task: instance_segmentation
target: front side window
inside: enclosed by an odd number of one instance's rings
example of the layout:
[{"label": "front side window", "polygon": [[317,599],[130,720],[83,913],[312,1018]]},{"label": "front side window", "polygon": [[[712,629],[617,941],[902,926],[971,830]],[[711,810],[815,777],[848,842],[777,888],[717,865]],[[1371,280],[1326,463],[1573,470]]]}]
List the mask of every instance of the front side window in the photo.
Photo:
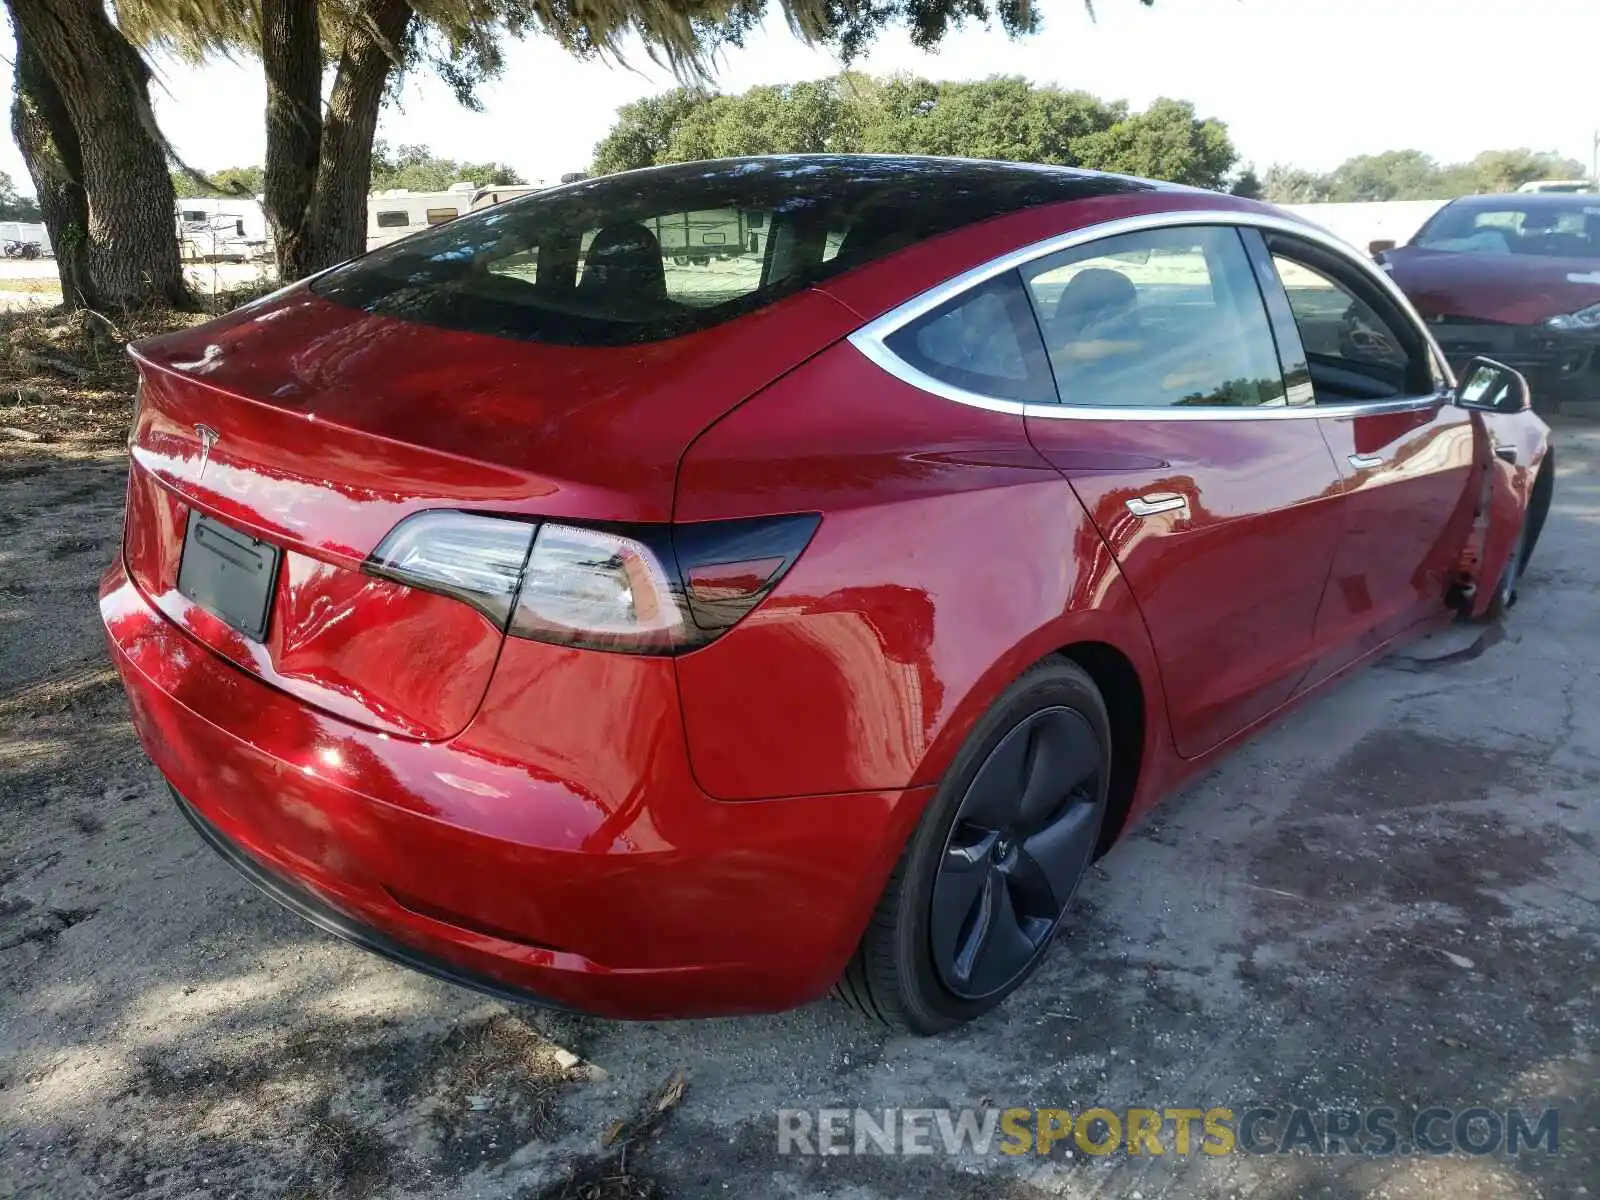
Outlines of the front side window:
[{"label": "front side window", "polygon": [[1382,400],[1425,394],[1434,388],[1428,353],[1418,334],[1372,287],[1316,249],[1277,237],[1270,239],[1273,263],[1286,293],[1304,347],[1317,402],[1324,404]]},{"label": "front side window", "polygon": [[1229,226],[1200,226],[1146,231],[1109,238],[1053,255],[1025,269],[1023,275],[1044,340],[1062,404],[1092,407],[1252,407],[1285,405],[1285,388],[1267,314],[1239,234]]}]

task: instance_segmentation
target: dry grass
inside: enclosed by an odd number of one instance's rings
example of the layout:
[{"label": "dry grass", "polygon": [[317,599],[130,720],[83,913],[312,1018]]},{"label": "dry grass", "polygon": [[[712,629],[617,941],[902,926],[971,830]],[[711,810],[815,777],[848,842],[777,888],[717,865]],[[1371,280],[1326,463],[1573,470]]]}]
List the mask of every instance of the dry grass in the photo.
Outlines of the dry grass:
[{"label": "dry grass", "polygon": [[[111,446],[125,438],[131,417],[135,372],[125,350],[130,341],[190,325],[203,318],[197,315],[157,311],[130,315],[119,322],[86,310],[68,314],[55,309],[0,313],[0,427],[33,435],[40,441],[71,444],[87,449]],[[15,433],[0,437],[20,440]]]},{"label": "dry grass", "polygon": [[682,1099],[686,1088],[686,1077],[680,1069],[667,1079],[631,1118],[617,1121],[603,1136],[602,1143],[609,1150],[605,1155],[578,1162],[565,1177],[557,1180],[530,1196],[525,1200],[660,1200],[662,1192],[655,1180],[629,1163],[630,1158],[647,1146]]},{"label": "dry grass", "polygon": [[53,294],[59,297],[61,290],[59,280],[55,278],[33,277],[15,277],[11,278],[0,278],[0,291],[19,294],[37,294],[46,295]]},{"label": "dry grass", "polygon": [[22,432],[0,432],[0,447],[9,441],[44,442],[82,450],[107,449],[125,440],[131,418],[136,374],[127,353],[128,343],[191,326],[262,294],[271,284],[251,285],[206,299],[206,312],[192,313],[155,309],[133,312],[113,318],[89,310],[31,309],[0,313],[0,430]]},{"label": "dry grass", "polygon": [[434,1066],[438,1070],[446,1103],[455,1110],[494,1108],[514,1094],[529,1132],[542,1138],[552,1131],[557,1097],[562,1087],[572,1079],[572,1072],[557,1059],[557,1047],[518,1015],[499,1014],[481,1025],[454,1030],[436,1053]]},{"label": "dry grass", "polygon": [[394,1153],[384,1140],[347,1114],[333,1114],[317,1122],[310,1130],[307,1141],[306,1166],[311,1177],[323,1187],[307,1191],[308,1197],[323,1194],[341,1194],[355,1198],[369,1196],[380,1190],[395,1169]]}]

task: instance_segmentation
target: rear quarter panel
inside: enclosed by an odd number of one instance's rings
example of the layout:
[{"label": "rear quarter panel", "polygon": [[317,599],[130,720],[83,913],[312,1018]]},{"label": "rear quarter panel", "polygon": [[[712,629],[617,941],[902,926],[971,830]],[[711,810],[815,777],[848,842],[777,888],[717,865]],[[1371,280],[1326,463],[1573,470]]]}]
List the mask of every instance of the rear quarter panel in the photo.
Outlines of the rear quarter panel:
[{"label": "rear quarter panel", "polygon": [[1064,479],[1031,448],[1020,417],[951,403],[889,377],[847,343],[840,343],[717,423],[692,446],[681,467],[676,516],[687,521],[818,510],[824,518],[812,543],[767,602],[722,638],[676,662],[692,765],[701,787],[719,799],[739,800],[896,787],[936,782],[979,716],[1029,664],[1071,642],[1096,641],[1112,644],[1135,664],[1150,699],[1146,738],[1165,737],[1164,709],[1144,627],[1109,552]]}]

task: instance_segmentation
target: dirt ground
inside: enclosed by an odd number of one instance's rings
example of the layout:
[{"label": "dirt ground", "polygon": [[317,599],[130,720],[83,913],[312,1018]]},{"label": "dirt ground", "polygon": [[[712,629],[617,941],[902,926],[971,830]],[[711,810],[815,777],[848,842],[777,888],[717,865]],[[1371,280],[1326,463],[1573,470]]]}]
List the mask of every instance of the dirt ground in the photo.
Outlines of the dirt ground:
[{"label": "dirt ground", "polygon": [[[259,896],[196,839],[140,753],[102,647],[92,598],[119,535],[127,400],[112,358],[100,375],[64,390],[45,381],[0,393],[0,1196],[82,1197],[319,1196],[788,1198],[1293,1197],[1569,1197],[1600,1192],[1600,1062],[1594,1057],[1600,964],[1600,607],[1600,424],[1562,426],[1555,511],[1505,633],[1462,636],[1388,660],[1296,712],[1172,801],[1103,860],[1047,967],[998,1014],[938,1041],[891,1036],[829,1002],[768,1019],[624,1025],[512,1008],[413,974],[315,931]],[[777,1108],[924,1106],[1248,1106],[1559,1107],[1558,1155],[1342,1157],[780,1157]]]},{"label": "dirt ground", "polygon": [[[32,260],[8,259],[0,262],[0,312],[53,308],[62,302],[56,262],[52,259],[41,258]],[[202,262],[186,264],[184,274],[189,287],[198,295],[207,296],[247,287],[266,287],[276,275],[270,263],[229,262]]]}]

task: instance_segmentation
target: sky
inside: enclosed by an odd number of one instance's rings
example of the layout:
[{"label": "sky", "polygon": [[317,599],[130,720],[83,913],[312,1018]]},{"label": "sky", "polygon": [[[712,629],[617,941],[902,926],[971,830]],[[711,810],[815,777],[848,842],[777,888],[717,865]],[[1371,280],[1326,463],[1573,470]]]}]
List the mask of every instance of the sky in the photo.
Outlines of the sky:
[{"label": "sky", "polygon": [[[934,79],[971,79],[1009,73],[1143,106],[1160,95],[1190,100],[1201,114],[1225,121],[1244,164],[1284,162],[1323,171],[1356,154],[1417,147],[1446,162],[1470,158],[1481,150],[1524,146],[1555,151],[1589,164],[1600,117],[1600,7],[1591,0],[1159,0],[1150,9],[1132,0],[1097,0],[1092,19],[1079,0],[1038,0],[1045,28],[1034,37],[1012,42],[997,29],[968,28],[948,37],[937,53],[918,52],[899,31],[887,32],[855,67],[876,73],[906,70]],[[483,113],[465,111],[438,79],[422,73],[406,81],[401,102],[384,112],[378,135],[394,143],[421,143],[458,161],[505,161],[529,178],[553,182],[563,172],[585,169],[620,105],[672,85],[671,76],[635,48],[627,66],[573,60],[544,39],[510,44],[504,77],[482,89]],[[158,56],[154,104],[160,125],[187,163],[204,170],[261,162],[264,148],[264,87],[258,63],[217,61],[197,68]],[[778,17],[719,62],[715,84],[724,91],[823,77],[841,69],[836,57],[795,40]],[[0,168],[27,191],[27,173],[9,135],[0,138]],[[10,37],[1,45],[0,88],[10,95]]]}]

